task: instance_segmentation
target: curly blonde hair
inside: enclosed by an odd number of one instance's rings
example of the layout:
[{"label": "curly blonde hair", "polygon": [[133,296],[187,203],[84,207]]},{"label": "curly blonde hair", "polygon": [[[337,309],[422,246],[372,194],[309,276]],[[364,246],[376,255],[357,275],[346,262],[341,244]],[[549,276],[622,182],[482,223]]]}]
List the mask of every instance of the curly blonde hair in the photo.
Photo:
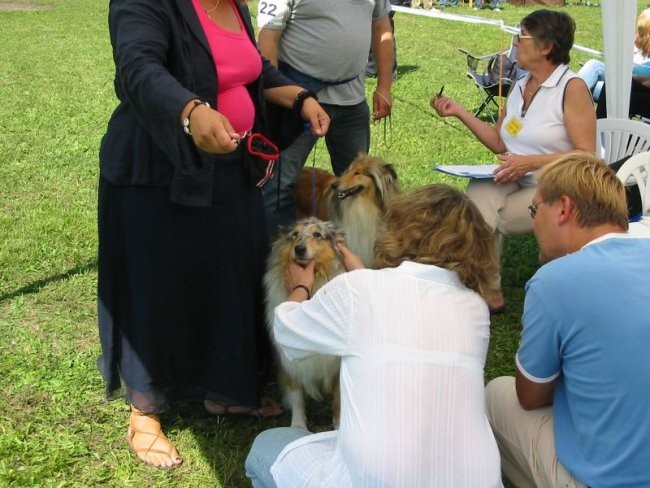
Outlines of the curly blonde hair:
[{"label": "curly blonde hair", "polygon": [[475,204],[464,194],[449,186],[436,184],[419,188],[409,193],[398,196],[392,200],[384,219],[375,247],[375,264],[377,268],[397,266],[404,261],[410,261],[438,266],[456,272],[463,284],[476,292],[489,302],[499,294],[498,280],[499,264],[493,231],[489,228]]}]

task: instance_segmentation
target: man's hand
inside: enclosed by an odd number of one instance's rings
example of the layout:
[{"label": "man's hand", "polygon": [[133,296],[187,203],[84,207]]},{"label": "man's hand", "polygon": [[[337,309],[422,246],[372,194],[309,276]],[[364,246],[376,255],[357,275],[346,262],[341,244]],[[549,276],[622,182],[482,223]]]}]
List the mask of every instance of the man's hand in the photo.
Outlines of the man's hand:
[{"label": "man's hand", "polygon": [[390,92],[382,93],[378,87],[373,96],[373,120],[378,120],[386,117],[391,115],[392,107],[392,100]]},{"label": "man's hand", "polygon": [[385,16],[377,19],[372,22],[371,46],[377,69],[377,87],[373,97],[373,110],[372,114],[373,120],[377,120],[390,116],[392,107],[391,87],[394,62],[393,53],[393,37],[389,14]]}]

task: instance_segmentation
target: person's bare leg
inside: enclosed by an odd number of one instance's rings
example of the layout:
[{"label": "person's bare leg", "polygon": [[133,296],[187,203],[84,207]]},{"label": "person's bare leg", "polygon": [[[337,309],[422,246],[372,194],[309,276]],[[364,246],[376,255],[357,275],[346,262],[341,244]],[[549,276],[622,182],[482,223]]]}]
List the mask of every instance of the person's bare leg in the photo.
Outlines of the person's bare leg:
[{"label": "person's bare leg", "polygon": [[138,458],[145,463],[151,466],[165,469],[169,469],[177,467],[182,463],[182,459],[176,449],[169,441],[162,431],[160,420],[157,415],[149,414],[144,414],[132,406],[131,411],[129,426],[127,433],[127,442]]}]

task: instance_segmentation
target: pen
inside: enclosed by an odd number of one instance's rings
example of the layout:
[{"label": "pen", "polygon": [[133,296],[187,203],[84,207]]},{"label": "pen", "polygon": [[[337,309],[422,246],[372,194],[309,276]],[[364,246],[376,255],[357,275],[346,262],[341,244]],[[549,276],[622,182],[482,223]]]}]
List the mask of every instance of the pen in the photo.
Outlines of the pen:
[{"label": "pen", "polygon": [[436,98],[440,97],[443,93],[444,89],[444,84],[443,84],[440,89],[437,95],[436,94]]}]

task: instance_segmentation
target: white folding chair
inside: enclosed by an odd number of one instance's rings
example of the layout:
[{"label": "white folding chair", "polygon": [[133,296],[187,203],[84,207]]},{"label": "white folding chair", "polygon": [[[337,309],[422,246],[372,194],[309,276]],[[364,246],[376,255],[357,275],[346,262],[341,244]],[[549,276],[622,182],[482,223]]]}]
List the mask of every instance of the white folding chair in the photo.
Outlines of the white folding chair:
[{"label": "white folding chair", "polygon": [[597,119],[597,154],[609,164],[613,163],[627,156],[650,150],[650,125],[642,122],[626,119],[607,118]]},{"label": "white folding chair", "polygon": [[650,185],[648,179],[650,175],[650,151],[644,151],[630,157],[619,169],[616,174],[619,179],[627,186],[637,184],[640,193],[642,206],[642,214],[647,215],[650,209]]}]

